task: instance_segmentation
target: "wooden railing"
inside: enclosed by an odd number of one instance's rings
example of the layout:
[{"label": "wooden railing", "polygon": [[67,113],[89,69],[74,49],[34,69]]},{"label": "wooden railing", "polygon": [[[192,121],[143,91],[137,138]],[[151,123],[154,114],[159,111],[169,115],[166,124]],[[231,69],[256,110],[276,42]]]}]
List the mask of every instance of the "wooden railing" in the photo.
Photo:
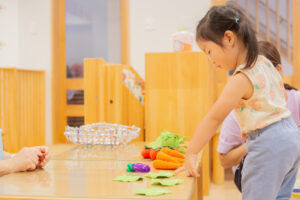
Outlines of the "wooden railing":
[{"label": "wooden railing", "polygon": [[26,146],[45,145],[45,71],[39,71],[23,70],[12,68],[0,68],[0,126],[3,130],[2,138],[3,142],[4,150],[11,152],[15,152]]},{"label": "wooden railing", "polygon": [[[255,13],[251,13],[249,10],[249,3],[254,3],[254,0],[248,1],[250,0],[242,0],[245,2],[245,6],[241,6],[238,0],[230,1],[234,3],[238,6],[244,10],[250,21],[256,29],[257,35],[260,40],[266,40],[275,44],[280,53],[288,62],[292,63],[293,53],[293,46],[291,42],[292,40],[291,35],[293,26],[290,22],[291,11],[290,10],[290,6],[291,0],[285,0],[286,4],[286,18],[282,16],[279,11],[279,0],[267,0],[263,1],[259,0],[255,0]],[[265,9],[266,17],[266,23],[263,23],[259,14],[259,9],[261,5]],[[272,31],[270,28],[271,20],[276,20],[276,30]],[[286,38],[281,37],[280,32],[282,31],[286,31]],[[285,24],[286,28],[281,31],[280,27],[281,22]],[[276,4],[276,9],[274,10],[269,4]]]}]

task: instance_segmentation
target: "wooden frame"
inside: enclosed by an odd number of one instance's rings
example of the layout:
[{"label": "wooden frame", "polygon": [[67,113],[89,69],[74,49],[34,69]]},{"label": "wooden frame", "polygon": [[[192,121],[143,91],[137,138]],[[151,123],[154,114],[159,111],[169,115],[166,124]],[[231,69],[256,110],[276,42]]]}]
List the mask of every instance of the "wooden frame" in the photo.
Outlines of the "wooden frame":
[{"label": "wooden frame", "polygon": [[66,141],[63,134],[66,123],[66,77],[66,71],[65,67],[66,65],[65,42],[65,1],[61,0],[52,0],[51,6],[52,32],[52,124],[52,137],[53,143],[63,142]]},{"label": "wooden frame", "polygon": [[[51,9],[52,31],[52,125],[52,138],[53,143],[65,142],[66,140],[63,134],[67,122],[66,117],[68,116],[78,116],[84,113],[83,105],[79,106],[67,106],[66,99],[66,90],[70,89],[73,90],[83,90],[83,79],[75,79],[71,80],[66,78],[66,51],[65,40],[66,42],[65,33],[65,0],[51,0]],[[129,0],[121,0],[121,28],[122,64],[129,64],[129,33],[128,29],[129,13]]]},{"label": "wooden frame", "polygon": [[129,45],[129,6],[129,0],[121,0],[121,58],[122,64],[128,64],[129,66],[130,62],[129,57],[130,55],[129,50],[130,52]]},{"label": "wooden frame", "polygon": [[293,84],[296,88],[300,89],[300,55],[299,57],[300,51],[300,37],[299,39],[300,31],[300,21],[294,19],[299,19],[300,17],[300,11],[299,13],[300,7],[300,1],[296,0],[293,0],[292,3],[293,22],[293,63],[294,67]]},{"label": "wooden frame", "polygon": [[266,0],[266,9],[265,7],[266,11],[266,39],[269,43],[270,39],[270,19],[269,4],[269,0]]}]

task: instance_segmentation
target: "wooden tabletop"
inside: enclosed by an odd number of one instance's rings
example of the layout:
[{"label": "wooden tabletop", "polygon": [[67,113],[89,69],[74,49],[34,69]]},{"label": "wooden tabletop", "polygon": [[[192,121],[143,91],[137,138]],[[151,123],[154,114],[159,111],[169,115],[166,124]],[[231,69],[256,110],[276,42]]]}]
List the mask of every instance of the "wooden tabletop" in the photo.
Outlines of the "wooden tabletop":
[{"label": "wooden tabletop", "polygon": [[[86,147],[78,145],[57,145],[49,148],[54,158],[43,168],[32,172],[15,173],[0,177],[0,199],[92,199],[149,199],[186,200],[191,199],[196,186],[197,179],[185,176],[184,174],[178,175],[176,178],[184,179],[184,183],[177,186],[164,188],[170,190],[170,194],[154,197],[147,197],[134,195],[133,190],[137,188],[156,187],[160,187],[150,185],[150,179],[144,178],[144,180],[139,182],[127,183],[111,181],[114,177],[126,174],[126,165],[131,162],[138,161],[142,162],[151,166],[151,171],[156,172],[157,170],[153,169],[150,161],[144,160],[140,158],[132,151],[127,151],[119,149],[114,151],[120,151],[120,155],[112,153],[110,159],[108,150],[104,157],[98,150],[103,148],[109,150],[109,147]],[[137,148],[138,155],[144,143],[138,143],[134,146],[129,147],[133,150]]]}]

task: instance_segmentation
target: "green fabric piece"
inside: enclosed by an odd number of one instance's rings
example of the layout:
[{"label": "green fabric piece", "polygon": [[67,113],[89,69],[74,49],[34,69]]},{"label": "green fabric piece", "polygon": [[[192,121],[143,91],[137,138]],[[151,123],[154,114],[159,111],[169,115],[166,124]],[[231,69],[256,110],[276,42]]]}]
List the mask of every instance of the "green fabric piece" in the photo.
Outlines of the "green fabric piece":
[{"label": "green fabric piece", "polygon": [[136,189],[134,190],[134,194],[139,195],[153,196],[157,196],[166,194],[170,193],[170,191],[165,189],[159,188],[147,188],[143,189]]},{"label": "green fabric piece", "polygon": [[126,171],[129,172],[134,172],[133,168],[131,167],[135,164],[133,163],[129,163],[128,165],[127,163],[127,167]]},{"label": "green fabric piece", "polygon": [[136,176],[122,175],[123,176],[118,176],[113,179],[113,181],[128,182],[133,182],[143,180],[143,177],[141,176]]},{"label": "green fabric piece", "polygon": [[164,171],[160,171],[157,173],[150,172],[145,175],[145,177],[153,179],[162,178],[169,178],[175,175],[171,172]]},{"label": "green fabric piece", "polygon": [[173,186],[183,183],[184,181],[180,179],[169,179],[165,180],[159,179],[152,179],[151,182],[152,185],[156,185],[169,186]]}]

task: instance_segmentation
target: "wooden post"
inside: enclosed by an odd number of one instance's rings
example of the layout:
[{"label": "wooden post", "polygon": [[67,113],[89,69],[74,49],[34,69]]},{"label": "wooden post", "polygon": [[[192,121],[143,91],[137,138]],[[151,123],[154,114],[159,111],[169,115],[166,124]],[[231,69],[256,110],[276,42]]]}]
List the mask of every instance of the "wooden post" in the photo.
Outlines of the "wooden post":
[{"label": "wooden post", "polygon": [[300,89],[300,36],[299,38],[300,32],[300,20],[295,20],[300,18],[300,1],[296,0],[294,0],[292,1],[293,17],[293,64],[294,68],[293,85],[294,86],[299,89]]},{"label": "wooden post", "polygon": [[211,6],[217,6],[222,5],[226,5],[226,0],[211,0]]},{"label": "wooden post", "polygon": [[276,46],[278,50],[279,52],[280,50],[280,20],[279,5],[279,0],[276,0]]},{"label": "wooden post", "polygon": [[259,31],[259,0],[256,0],[256,32],[258,35]]},{"label": "wooden post", "polygon": [[[290,47],[291,49],[290,40],[290,31],[291,33],[290,28],[290,0],[286,0],[287,4],[286,2],[287,6],[287,52],[288,60],[291,60],[291,52]],[[294,21],[298,21],[296,19],[298,18],[294,18]],[[296,10],[295,12],[297,12]],[[298,11],[299,13],[299,10]]]},{"label": "wooden post", "polygon": [[224,169],[221,165],[219,157],[219,154],[216,149],[217,149],[219,138],[219,133],[216,133],[213,137],[213,167],[213,182],[216,184],[224,184]]},{"label": "wooden post", "polygon": [[269,41],[270,41],[270,27],[269,12],[269,0],[266,0],[265,6],[266,8],[265,7],[266,11],[266,40]]},{"label": "wooden post", "polygon": [[122,64],[130,64],[130,57],[129,50],[130,52],[129,45],[129,0],[121,0],[121,56]]},{"label": "wooden post", "polygon": [[246,11],[246,15],[248,18],[249,13],[249,9],[248,6],[249,8],[248,1],[249,0],[246,0],[245,4],[246,3],[245,9]]},{"label": "wooden post", "polygon": [[52,30],[52,127],[53,125],[52,133],[53,143],[58,143],[67,141],[64,135],[64,133],[66,122],[66,64],[65,29],[65,1],[61,0],[52,0],[51,8]]}]

